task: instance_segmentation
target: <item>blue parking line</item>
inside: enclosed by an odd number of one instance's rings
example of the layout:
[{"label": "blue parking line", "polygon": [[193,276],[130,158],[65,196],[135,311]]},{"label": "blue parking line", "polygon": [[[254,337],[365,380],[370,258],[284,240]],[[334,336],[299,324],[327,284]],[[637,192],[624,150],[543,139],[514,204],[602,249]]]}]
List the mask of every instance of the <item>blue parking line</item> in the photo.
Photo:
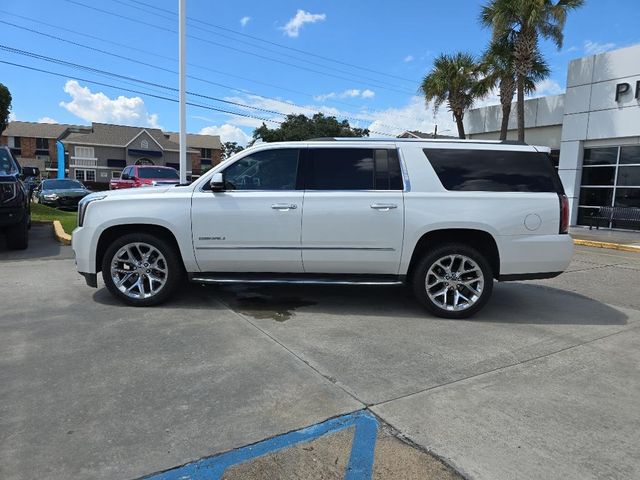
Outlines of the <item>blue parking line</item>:
[{"label": "blue parking line", "polygon": [[327,434],[335,433],[351,426],[355,427],[349,461],[345,473],[345,480],[368,480],[372,477],[375,447],[378,427],[378,422],[369,412],[362,410],[326,421],[300,430],[291,432],[215,456],[203,459],[174,469],[144,477],[147,480],[219,480],[228,468],[268,454],[290,448],[298,444],[312,441]]}]

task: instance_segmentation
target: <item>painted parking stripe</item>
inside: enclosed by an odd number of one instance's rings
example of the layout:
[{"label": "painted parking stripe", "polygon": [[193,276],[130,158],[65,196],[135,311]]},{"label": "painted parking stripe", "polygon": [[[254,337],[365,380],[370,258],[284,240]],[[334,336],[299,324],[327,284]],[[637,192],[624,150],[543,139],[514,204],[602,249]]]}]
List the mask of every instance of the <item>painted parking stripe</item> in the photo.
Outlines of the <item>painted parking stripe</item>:
[{"label": "painted parking stripe", "polygon": [[361,410],[292,432],[278,436],[215,456],[199,460],[174,469],[144,477],[147,480],[219,480],[228,468],[268,454],[287,449],[299,444],[309,442],[328,434],[335,433],[350,427],[355,427],[349,461],[345,473],[345,480],[368,480],[372,478],[375,447],[378,428],[378,423],[374,416],[365,410]]}]

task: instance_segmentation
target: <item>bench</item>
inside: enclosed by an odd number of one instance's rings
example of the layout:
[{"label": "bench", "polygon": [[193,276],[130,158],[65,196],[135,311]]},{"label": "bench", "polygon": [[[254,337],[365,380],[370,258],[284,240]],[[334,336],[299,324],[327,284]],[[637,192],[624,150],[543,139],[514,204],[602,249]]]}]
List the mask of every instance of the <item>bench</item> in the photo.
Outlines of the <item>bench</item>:
[{"label": "bench", "polygon": [[596,229],[599,229],[600,220],[605,220],[608,224],[613,221],[622,221],[634,223],[640,225],[640,208],[634,207],[620,207],[602,206],[604,207],[599,207],[596,213],[591,215],[589,229],[591,230],[595,222]]}]

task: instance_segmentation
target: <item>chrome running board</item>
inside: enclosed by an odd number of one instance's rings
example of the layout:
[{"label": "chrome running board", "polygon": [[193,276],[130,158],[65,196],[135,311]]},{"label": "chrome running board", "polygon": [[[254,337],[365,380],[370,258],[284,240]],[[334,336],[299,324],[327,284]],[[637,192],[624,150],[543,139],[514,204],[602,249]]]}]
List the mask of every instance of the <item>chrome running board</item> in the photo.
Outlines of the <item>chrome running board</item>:
[{"label": "chrome running board", "polygon": [[378,276],[372,275],[356,275],[352,276],[342,275],[335,276],[323,275],[294,275],[260,274],[242,275],[232,274],[228,275],[220,274],[190,274],[190,279],[192,282],[209,284],[290,284],[313,285],[355,285],[378,286],[401,285],[404,283],[403,278],[399,276],[382,275]]}]

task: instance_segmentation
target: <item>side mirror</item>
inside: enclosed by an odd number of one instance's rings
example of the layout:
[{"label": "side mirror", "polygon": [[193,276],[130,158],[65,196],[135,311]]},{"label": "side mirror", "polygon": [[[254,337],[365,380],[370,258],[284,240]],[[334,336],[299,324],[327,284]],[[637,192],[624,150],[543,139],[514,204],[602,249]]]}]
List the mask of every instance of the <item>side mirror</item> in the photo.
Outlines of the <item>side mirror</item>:
[{"label": "side mirror", "polygon": [[211,190],[214,192],[222,192],[226,190],[223,174],[224,173],[218,172],[214,174],[213,175],[210,182]]}]

